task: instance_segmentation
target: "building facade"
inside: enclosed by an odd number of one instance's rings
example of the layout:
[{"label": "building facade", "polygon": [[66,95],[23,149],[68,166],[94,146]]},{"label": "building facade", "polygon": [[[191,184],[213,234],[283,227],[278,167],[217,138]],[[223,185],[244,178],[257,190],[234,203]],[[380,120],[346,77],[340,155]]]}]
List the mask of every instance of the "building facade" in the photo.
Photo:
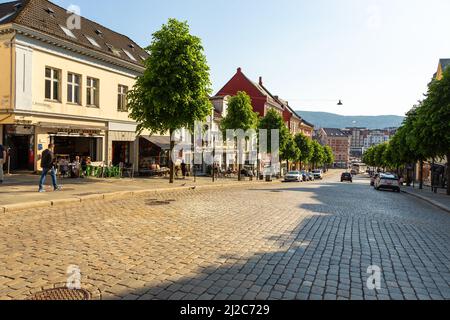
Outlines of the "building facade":
[{"label": "building facade", "polygon": [[348,169],[351,163],[350,160],[351,136],[346,132],[342,130],[334,128],[322,128],[317,131],[317,139],[322,145],[326,146],[330,146],[333,152],[335,159],[334,167],[339,168],[343,168]]},{"label": "building facade", "polygon": [[[130,119],[126,104],[127,91],[133,87],[136,77],[144,71],[143,63],[149,55],[129,38],[66,10],[46,0],[30,0],[0,4],[0,142],[10,150],[11,170],[39,171],[40,167],[40,156],[50,142],[55,144],[55,155],[73,160],[74,156],[91,157],[92,161],[116,165],[123,163],[138,164],[139,141],[136,132],[136,123]],[[79,19],[79,28],[72,28],[66,24],[70,18]]]},{"label": "building facade", "polygon": [[236,73],[215,96],[234,96],[240,91],[244,91],[250,96],[254,112],[258,113],[260,117],[264,117],[269,109],[272,109],[279,113],[283,118],[287,127],[293,135],[297,134],[301,132],[312,139],[314,129],[314,125],[311,124],[303,119],[290,107],[289,102],[282,99],[278,96],[274,95],[264,86],[262,77],[259,78],[259,82],[255,82],[251,80],[243,73],[241,68],[238,68]]}]

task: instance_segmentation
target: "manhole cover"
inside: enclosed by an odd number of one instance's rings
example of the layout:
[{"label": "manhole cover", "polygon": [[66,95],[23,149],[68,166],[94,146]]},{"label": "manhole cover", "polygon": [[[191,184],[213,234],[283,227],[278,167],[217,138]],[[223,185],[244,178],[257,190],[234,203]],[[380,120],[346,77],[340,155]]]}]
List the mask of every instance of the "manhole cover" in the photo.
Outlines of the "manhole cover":
[{"label": "manhole cover", "polygon": [[90,300],[91,296],[89,292],[83,289],[78,289],[58,288],[50,289],[39,292],[31,296],[29,300],[36,300],[40,301],[45,300],[55,300],[59,301],[64,300]]}]

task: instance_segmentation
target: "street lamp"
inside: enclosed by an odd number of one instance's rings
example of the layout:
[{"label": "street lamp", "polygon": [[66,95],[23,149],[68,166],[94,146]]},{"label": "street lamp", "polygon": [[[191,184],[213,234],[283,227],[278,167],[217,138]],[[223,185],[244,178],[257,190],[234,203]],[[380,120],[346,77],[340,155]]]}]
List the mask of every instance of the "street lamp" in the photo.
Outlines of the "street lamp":
[{"label": "street lamp", "polygon": [[340,106],[343,106],[343,104],[342,100],[339,100],[338,104],[336,105]]}]

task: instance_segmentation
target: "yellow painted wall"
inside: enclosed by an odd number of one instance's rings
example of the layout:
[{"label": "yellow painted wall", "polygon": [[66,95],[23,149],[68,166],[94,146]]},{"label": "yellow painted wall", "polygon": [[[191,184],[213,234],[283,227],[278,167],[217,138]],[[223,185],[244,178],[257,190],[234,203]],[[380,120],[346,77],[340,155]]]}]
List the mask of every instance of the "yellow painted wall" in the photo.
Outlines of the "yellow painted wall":
[{"label": "yellow painted wall", "polygon": [[10,109],[12,97],[11,96],[11,66],[12,62],[11,55],[11,40],[14,34],[10,33],[11,34],[0,35],[0,109]]},{"label": "yellow painted wall", "polygon": [[[130,121],[126,112],[117,112],[117,102],[118,84],[128,86],[129,90],[134,86],[135,79],[132,75],[128,76],[103,69],[63,57],[60,57],[47,52],[34,49],[33,53],[32,82],[33,89],[32,98],[33,103],[32,110],[35,111],[57,113],[67,115],[82,116],[87,118],[91,117],[126,121]],[[62,84],[60,90],[61,103],[57,103],[45,100],[45,67],[50,67],[61,70],[62,80]],[[79,74],[82,76],[81,89],[81,105],[74,105],[67,102],[67,84],[68,72]],[[100,108],[86,107],[86,87],[87,77],[95,78],[100,80],[99,90],[100,92]]]}]

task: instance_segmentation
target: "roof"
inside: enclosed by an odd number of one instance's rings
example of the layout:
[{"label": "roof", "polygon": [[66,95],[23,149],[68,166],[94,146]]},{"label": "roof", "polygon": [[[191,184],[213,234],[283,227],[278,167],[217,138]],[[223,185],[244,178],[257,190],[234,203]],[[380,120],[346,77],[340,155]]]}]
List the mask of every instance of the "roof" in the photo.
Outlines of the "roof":
[{"label": "roof", "polygon": [[349,136],[348,133],[347,133],[340,129],[334,128],[323,128],[327,136],[334,137],[347,137]]},{"label": "roof", "polygon": [[443,71],[450,65],[450,59],[440,59],[440,62],[439,62]]},{"label": "roof", "polygon": [[170,150],[170,136],[140,136],[143,138],[162,149],[163,150]]},{"label": "roof", "polygon": [[302,122],[306,125],[313,128],[315,127],[315,125],[309,122],[302,118]]},{"label": "roof", "polygon": [[[30,28],[48,35],[77,44],[86,48],[107,54],[113,57],[121,59],[134,64],[142,66],[145,59],[149,56],[147,52],[127,36],[118,33],[84,17],[80,17],[81,21],[81,29],[74,29],[68,28],[75,38],[67,34],[61,27],[67,27],[67,20],[72,14],[65,9],[47,0],[21,0],[0,4],[0,24],[13,23]],[[87,37],[91,38],[94,41],[90,41]]]}]

